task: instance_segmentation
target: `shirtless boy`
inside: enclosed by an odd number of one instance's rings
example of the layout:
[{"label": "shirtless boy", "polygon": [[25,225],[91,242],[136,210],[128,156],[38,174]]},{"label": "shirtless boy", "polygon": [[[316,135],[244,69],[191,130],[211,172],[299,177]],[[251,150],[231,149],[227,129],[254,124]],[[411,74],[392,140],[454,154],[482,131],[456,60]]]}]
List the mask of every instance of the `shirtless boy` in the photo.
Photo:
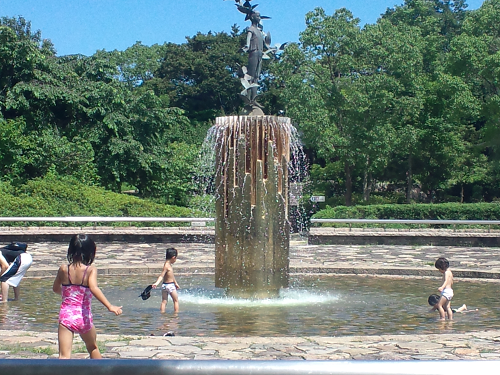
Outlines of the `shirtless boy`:
[{"label": "shirtless boy", "polygon": [[162,272],[155,283],[151,285],[155,289],[162,282],[162,300],[160,310],[163,314],[165,311],[168,299],[168,294],[172,298],[174,306],[174,312],[179,312],[179,307],[177,289],[180,288],[176,281],[173,273],[173,269],[172,264],[176,263],[177,255],[177,250],[174,248],[168,248],[166,251],[166,260]]},{"label": "shirtless boy", "polygon": [[443,279],[442,285],[438,289],[439,292],[441,292],[441,296],[436,306],[439,312],[441,321],[444,320],[447,314],[449,320],[453,320],[453,313],[451,307],[451,300],[454,294],[452,289],[453,283],[453,275],[449,267],[449,261],[445,258],[440,258],[435,261],[435,266],[443,275],[442,281]]}]

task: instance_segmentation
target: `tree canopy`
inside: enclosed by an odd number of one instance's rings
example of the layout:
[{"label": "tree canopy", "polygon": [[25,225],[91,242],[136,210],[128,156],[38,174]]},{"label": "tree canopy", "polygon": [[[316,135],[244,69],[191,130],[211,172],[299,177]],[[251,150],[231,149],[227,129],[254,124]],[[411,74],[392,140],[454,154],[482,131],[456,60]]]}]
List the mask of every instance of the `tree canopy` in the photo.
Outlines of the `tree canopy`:
[{"label": "tree canopy", "polygon": [[[352,204],[456,201],[460,202],[491,201],[500,198],[500,92],[500,0],[486,0],[478,10],[469,11],[464,0],[407,0],[402,4],[389,9],[373,24],[363,25],[347,8],[338,9],[331,15],[318,7],[305,15],[305,26],[298,43],[289,43],[282,54],[266,62],[262,70],[261,102],[269,114],[284,114],[295,121],[311,164],[311,193],[326,195],[329,205]],[[55,47],[24,18],[0,18],[0,168],[3,180],[14,186],[47,175],[71,176],[88,185],[97,185],[116,192],[134,188],[140,196],[172,204],[187,205],[194,189],[195,160],[207,131],[217,116],[238,114],[242,108],[238,75],[247,58],[241,48],[245,43],[245,32],[234,26],[231,33],[198,33],[181,44],[167,43],[148,46],[138,42],[123,51],[98,51],[92,56],[75,55],[57,56]]]},{"label": "tree canopy", "polygon": [[329,192],[343,195],[345,205],[353,204],[352,193],[358,191],[361,198],[356,202],[369,201],[371,191],[404,190],[407,202],[424,199],[432,202],[450,199],[453,194],[462,201],[474,198],[464,190],[481,184],[484,190],[478,200],[495,198],[499,191],[491,185],[497,178],[494,155],[499,139],[496,82],[499,77],[496,70],[498,47],[498,26],[492,23],[500,10],[500,1],[487,0],[478,11],[466,11],[465,1],[407,0],[404,4],[390,9],[374,24],[360,27],[359,22],[348,9],[339,9],[329,16],[320,7],[306,15],[306,29],[300,34],[300,42],[287,48],[281,61],[272,71],[282,83],[282,96],[286,104],[286,114],[295,119],[314,162],[320,165],[339,164],[329,182],[336,186]]}]

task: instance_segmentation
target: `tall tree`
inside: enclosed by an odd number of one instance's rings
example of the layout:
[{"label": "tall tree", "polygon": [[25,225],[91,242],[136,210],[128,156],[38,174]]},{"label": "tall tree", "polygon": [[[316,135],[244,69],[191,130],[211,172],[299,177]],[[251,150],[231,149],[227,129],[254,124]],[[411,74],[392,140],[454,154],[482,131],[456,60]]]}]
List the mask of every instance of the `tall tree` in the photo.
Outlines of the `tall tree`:
[{"label": "tall tree", "polygon": [[244,43],[244,36],[234,26],[232,34],[218,33],[199,34],[187,38],[186,43],[180,45],[169,43],[165,45],[165,55],[157,76],[162,79],[162,84],[157,85],[158,92],[169,96],[171,105],[185,110],[188,117],[197,121],[211,121],[218,115],[238,113],[243,104],[238,94],[242,90],[238,75],[241,68],[246,64],[245,57],[240,50]]},{"label": "tall tree", "polygon": [[287,115],[297,120],[305,142],[327,161],[337,161],[343,164],[345,188],[345,205],[352,204],[353,181],[355,166],[362,166],[365,198],[369,198],[369,189],[372,172],[385,165],[391,144],[394,140],[393,131],[387,115],[393,107],[393,86],[396,82],[385,75],[370,52],[373,47],[371,39],[375,34],[366,32],[360,29],[358,20],[346,9],[337,10],[332,16],[326,15],[323,9],[318,8],[306,15],[306,30],[301,34],[300,45],[293,45],[287,48],[276,73],[284,83],[283,102],[287,103]]}]

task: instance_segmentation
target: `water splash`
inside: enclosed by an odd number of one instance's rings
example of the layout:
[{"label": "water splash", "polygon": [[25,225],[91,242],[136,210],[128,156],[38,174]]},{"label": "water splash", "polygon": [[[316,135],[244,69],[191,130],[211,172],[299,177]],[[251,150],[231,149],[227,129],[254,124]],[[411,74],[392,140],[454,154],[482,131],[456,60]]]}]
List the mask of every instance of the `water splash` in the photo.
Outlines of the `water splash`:
[{"label": "water splash", "polygon": [[[195,187],[195,193],[191,200],[191,207],[202,212],[207,217],[215,217],[215,202],[219,197],[217,195],[218,187],[215,182],[215,176],[225,166],[216,164],[216,146],[217,140],[221,139],[224,135],[225,129],[214,125],[208,131],[199,153],[196,165],[197,172],[193,178],[193,183]],[[291,124],[290,129],[290,160],[288,164],[289,198],[289,220],[291,224],[293,232],[302,233],[307,229],[307,221],[303,201],[303,197],[310,183],[308,171],[309,169],[309,163],[301,142],[299,133],[295,127]]]},{"label": "water splash", "polygon": [[313,291],[304,289],[282,289],[278,298],[260,299],[247,299],[227,297],[222,289],[214,289],[212,290],[201,288],[190,289],[179,291],[183,303],[195,304],[195,305],[216,306],[235,307],[256,308],[269,306],[270,307],[281,307],[306,306],[328,304],[334,303],[340,300],[339,295],[333,294],[326,292]]}]

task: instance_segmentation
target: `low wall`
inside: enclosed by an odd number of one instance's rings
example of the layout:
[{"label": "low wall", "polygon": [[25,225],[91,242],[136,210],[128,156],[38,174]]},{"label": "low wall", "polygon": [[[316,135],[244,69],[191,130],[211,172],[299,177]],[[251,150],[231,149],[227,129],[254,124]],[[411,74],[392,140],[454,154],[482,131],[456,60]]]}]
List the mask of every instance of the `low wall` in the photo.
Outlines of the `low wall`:
[{"label": "low wall", "polygon": [[451,230],[425,230],[403,231],[381,231],[367,229],[350,231],[346,229],[326,228],[311,228],[308,237],[308,243],[311,245],[398,245],[421,246],[456,246],[479,247],[500,247],[500,232],[459,232]]},{"label": "low wall", "polygon": [[195,227],[156,228],[150,227],[141,228],[135,227],[68,227],[64,228],[56,227],[0,227],[0,242],[4,243],[15,242],[60,242],[67,243],[73,235],[80,233],[85,233],[91,235],[95,242],[130,242],[161,243],[204,243],[211,244],[215,242],[215,236],[214,229],[209,227],[205,228]]},{"label": "low wall", "polygon": [[[72,228],[50,227],[0,227],[0,243],[7,243],[15,241],[26,242],[68,242],[72,235],[79,233],[86,233],[91,235],[95,241],[106,242],[185,243],[198,243],[213,244],[215,240],[214,227],[192,227],[158,228],[147,227],[143,228],[133,227],[76,227]],[[435,230],[387,231],[366,228],[349,230],[345,228],[311,228],[308,234],[308,244],[313,245],[399,245],[422,246],[456,246],[479,247],[500,247],[500,232],[472,231]]]}]

